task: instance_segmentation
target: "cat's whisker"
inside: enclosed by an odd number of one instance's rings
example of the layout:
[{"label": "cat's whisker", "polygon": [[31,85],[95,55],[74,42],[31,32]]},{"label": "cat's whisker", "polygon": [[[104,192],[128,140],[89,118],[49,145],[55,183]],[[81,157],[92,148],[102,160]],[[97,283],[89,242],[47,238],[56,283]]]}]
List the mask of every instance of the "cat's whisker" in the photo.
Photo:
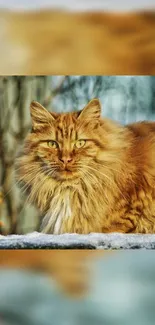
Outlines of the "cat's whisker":
[{"label": "cat's whisker", "polygon": [[[25,201],[23,206],[21,210],[20,209],[19,217],[20,215],[24,209],[27,204],[29,205],[34,202],[31,202],[31,197],[32,193],[30,192],[31,193],[27,196],[26,201]],[[46,180],[44,179],[39,182],[39,186],[42,185],[40,184]],[[29,183],[28,188],[30,185]],[[36,175],[35,176],[36,178]]]},{"label": "cat's whisker", "polygon": [[102,172],[101,172],[98,170],[94,168],[87,165],[83,165],[83,167],[87,168],[100,174],[111,182],[112,182],[112,178],[111,180],[110,177],[109,177]]},{"label": "cat's whisker", "polygon": [[[92,169],[97,172],[101,173],[103,175],[109,177],[103,173],[100,172],[100,171],[95,168],[91,167],[87,165],[82,164],[81,166],[91,169]],[[104,167],[110,171],[111,170],[113,170],[121,174],[123,173],[121,172],[120,171],[107,166],[106,167],[103,163],[103,165],[100,165],[100,167]]]},{"label": "cat's whisker", "polygon": [[[100,188],[100,191],[103,187],[102,183],[98,182],[97,182],[98,191]],[[106,193],[106,191],[104,191],[104,196],[106,199],[107,204],[109,202],[108,197]],[[88,179],[88,171],[84,173],[83,173],[85,177],[86,175]],[[92,188],[94,189],[94,184],[92,184]],[[85,184],[85,179],[83,179],[82,180]],[[88,189],[90,184],[86,184],[88,185]],[[91,173],[90,175],[92,176]],[[98,181],[98,177],[97,180]],[[95,182],[96,184],[96,181]]]},{"label": "cat's whisker", "polygon": [[116,169],[109,165],[110,166],[108,166],[103,163],[103,164],[98,165],[101,167],[105,167],[104,168],[110,171],[114,171],[122,175],[123,172],[117,169]]},{"label": "cat's whisker", "polygon": [[[18,183],[19,186],[21,184],[19,183],[26,182],[27,185],[30,186],[33,180],[39,176],[41,175],[38,173],[42,172],[42,169],[41,168],[37,170],[37,174],[35,169],[34,171],[33,169],[33,174],[31,170],[31,174],[29,173],[25,174],[22,176],[20,176]],[[29,176],[30,179],[26,178]]]},{"label": "cat's whisker", "polygon": [[9,190],[5,193],[4,198],[5,199],[10,192],[17,186],[17,188],[20,184],[21,180],[19,180],[13,184]]},{"label": "cat's whisker", "polygon": [[[37,176],[36,173],[30,180],[30,181],[27,180],[25,184],[22,186],[24,187],[20,186],[20,187],[22,191],[22,192],[26,192],[29,187],[31,186],[32,182]],[[21,180],[20,182],[19,180],[19,186],[21,181],[22,184],[23,180]],[[23,188],[26,187],[25,189]]]},{"label": "cat's whisker", "polygon": [[117,189],[120,193],[122,197],[123,197],[126,202],[127,200],[126,198],[121,191],[116,183],[113,182],[115,181],[111,178],[110,178],[106,175],[102,173],[98,170],[87,165],[83,165],[81,166],[86,167],[100,174],[105,177],[110,181],[111,185],[116,185],[114,186],[118,188]]},{"label": "cat's whisker", "polygon": [[31,194],[29,194],[23,204],[23,206],[21,210],[19,212],[19,218],[21,214],[24,210],[25,208],[25,206],[29,205],[30,207],[31,202],[29,202],[29,198]]},{"label": "cat's whisker", "polygon": [[[97,179],[93,178],[91,174],[87,172],[83,172],[82,170],[82,176],[84,176],[84,178],[82,178],[82,181],[86,184],[89,189],[91,188],[92,190],[94,187],[94,183],[96,183]],[[87,182],[88,179],[88,184]]]},{"label": "cat's whisker", "polygon": [[85,172],[81,169],[79,170],[83,172],[82,173],[86,176],[89,177],[90,180],[92,181],[92,180],[96,182],[98,180],[97,176],[96,178],[94,174],[93,176],[88,170],[84,173]]},{"label": "cat's whisker", "polygon": [[[30,199],[31,195],[31,191],[30,193],[27,197],[25,201],[24,200],[22,208],[19,212],[19,217],[18,215],[19,219],[21,214],[24,210],[26,208],[24,207],[31,204],[32,203]],[[26,183],[23,187],[21,187],[21,190],[23,193],[27,191],[27,190],[31,184],[31,182]],[[31,180],[31,181],[36,177],[37,177],[36,173],[35,175]],[[23,188],[24,186],[25,188],[24,190]]]},{"label": "cat's whisker", "polygon": [[[107,177],[109,180],[111,184],[112,185],[116,185],[114,186],[118,188],[117,189],[125,200],[126,200],[126,199],[121,191],[118,186],[116,182],[115,183],[113,179],[108,177],[108,176],[102,173],[96,169],[93,168],[93,170],[99,173],[104,176],[107,176]],[[91,168],[92,170],[92,167]]]},{"label": "cat's whisker", "polygon": [[54,170],[53,170],[48,173],[47,172],[47,176],[51,177],[54,173],[54,172],[58,170],[56,169]]},{"label": "cat's whisker", "polygon": [[[124,175],[125,177],[125,172],[123,170],[119,170],[114,168],[110,165],[108,166],[103,163],[101,164],[100,162],[100,167],[102,168],[103,167],[107,169],[108,170],[116,172],[121,175]],[[135,185],[136,183],[133,178],[132,176],[132,181]],[[121,161],[119,161],[120,163],[121,165]],[[130,175],[127,176],[130,177]]]},{"label": "cat's whisker", "polygon": [[[100,167],[103,168],[103,167],[110,171],[113,171],[119,173],[120,175],[124,175],[125,178],[125,172],[124,172],[121,170],[116,169],[111,166],[107,167],[109,166],[105,166],[105,164],[100,164]],[[133,178],[133,175],[132,177],[132,181],[135,185],[136,183]],[[130,177],[129,173],[128,176],[129,177]]]},{"label": "cat's whisker", "polygon": [[38,178],[37,180],[37,184],[35,181],[32,185],[32,190],[29,196],[30,202],[32,199],[32,202],[35,201],[38,194],[38,190],[41,185],[43,185],[43,184],[48,178],[48,176],[44,175],[43,174],[43,178],[38,182]]}]

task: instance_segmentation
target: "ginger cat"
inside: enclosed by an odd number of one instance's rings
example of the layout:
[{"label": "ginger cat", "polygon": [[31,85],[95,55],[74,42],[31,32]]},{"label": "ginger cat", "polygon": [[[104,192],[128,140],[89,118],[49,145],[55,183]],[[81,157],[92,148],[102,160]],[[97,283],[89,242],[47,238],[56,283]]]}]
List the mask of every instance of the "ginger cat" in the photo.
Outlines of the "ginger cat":
[{"label": "ginger cat", "polygon": [[83,250],[1,250],[0,255],[0,269],[5,268],[27,270],[35,271],[39,272],[43,272],[50,277],[55,280],[62,291],[67,295],[77,298],[79,298],[85,295],[89,292],[91,271],[90,265],[89,263],[95,262],[95,259],[101,256],[105,255],[105,252],[100,250],[99,251]]},{"label": "ginger cat", "polygon": [[87,234],[93,232],[105,233],[110,232],[135,233],[155,233],[155,127],[155,122],[141,122],[125,126],[101,117],[101,107],[98,99],[93,99],[86,105],[82,111],[61,114],[47,111],[42,105],[36,102],[31,102],[32,131],[26,138],[24,146],[16,162],[18,180],[29,195],[29,201],[35,204],[40,210],[44,216],[41,228],[42,232],[55,234],[72,233]]},{"label": "ginger cat", "polygon": [[38,75],[51,74],[72,75],[77,74],[124,75],[151,75],[155,74],[155,12],[112,13],[96,12],[73,13],[66,11],[52,11],[42,10],[37,12],[18,12],[4,11],[0,13],[0,43],[1,47],[0,62],[0,75]]}]

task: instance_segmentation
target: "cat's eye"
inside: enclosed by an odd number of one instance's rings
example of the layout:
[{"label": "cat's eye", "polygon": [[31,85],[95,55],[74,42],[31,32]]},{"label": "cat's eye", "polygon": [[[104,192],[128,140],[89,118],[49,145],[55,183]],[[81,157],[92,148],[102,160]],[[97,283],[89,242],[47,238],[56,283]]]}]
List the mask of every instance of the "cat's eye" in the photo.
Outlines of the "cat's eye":
[{"label": "cat's eye", "polygon": [[48,146],[54,149],[57,149],[59,146],[57,142],[53,140],[51,140],[47,142]]},{"label": "cat's eye", "polygon": [[83,147],[84,147],[84,146],[86,142],[86,140],[78,140],[77,142],[76,140],[75,147],[79,149]]}]

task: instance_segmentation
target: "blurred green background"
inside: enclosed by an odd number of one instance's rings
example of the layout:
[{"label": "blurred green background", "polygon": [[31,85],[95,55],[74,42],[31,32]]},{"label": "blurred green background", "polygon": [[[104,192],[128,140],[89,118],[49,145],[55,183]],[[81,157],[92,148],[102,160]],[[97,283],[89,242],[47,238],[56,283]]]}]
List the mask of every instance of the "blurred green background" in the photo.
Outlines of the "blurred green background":
[{"label": "blurred green background", "polygon": [[16,154],[31,126],[29,107],[32,100],[38,101],[48,109],[58,112],[62,112],[82,109],[87,102],[94,97],[98,97],[101,101],[102,105],[102,115],[126,124],[134,121],[145,120],[155,120],[155,76],[51,76],[8,76],[0,77],[0,223],[0,232],[7,233],[27,233],[39,229],[40,217],[39,212],[26,202],[26,197],[22,195],[14,179],[14,163]]}]

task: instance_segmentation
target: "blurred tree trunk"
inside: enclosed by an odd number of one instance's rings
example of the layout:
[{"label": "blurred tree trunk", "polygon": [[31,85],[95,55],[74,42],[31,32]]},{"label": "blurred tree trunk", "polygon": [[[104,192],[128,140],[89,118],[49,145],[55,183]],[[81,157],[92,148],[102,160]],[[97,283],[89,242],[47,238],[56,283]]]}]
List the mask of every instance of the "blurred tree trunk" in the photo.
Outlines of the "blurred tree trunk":
[{"label": "blurred tree trunk", "polygon": [[37,76],[32,77],[26,76],[12,76],[10,77],[0,77],[0,221],[5,222],[7,217],[8,229],[8,233],[16,233],[20,232],[18,221],[18,217],[23,207],[23,203],[21,199],[14,180],[14,162],[18,146],[21,144],[27,133],[30,128],[31,124],[29,109],[30,103],[32,100],[36,100],[44,105],[46,103],[48,107],[52,101],[51,90],[51,77],[47,76]]}]

